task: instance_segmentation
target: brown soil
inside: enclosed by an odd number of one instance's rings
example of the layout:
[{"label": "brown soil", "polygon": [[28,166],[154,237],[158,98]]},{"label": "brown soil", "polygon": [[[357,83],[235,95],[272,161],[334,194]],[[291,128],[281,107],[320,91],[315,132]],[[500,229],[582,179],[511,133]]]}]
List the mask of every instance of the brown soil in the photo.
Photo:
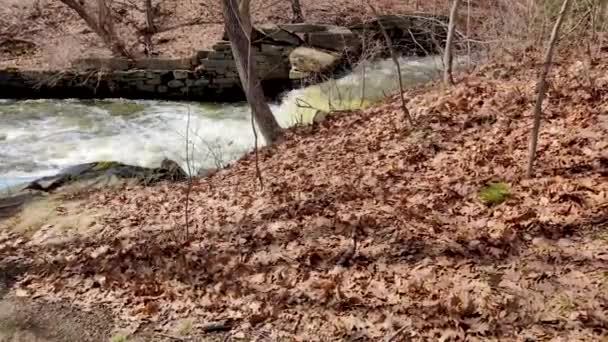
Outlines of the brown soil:
[{"label": "brown soil", "polygon": [[19,298],[12,298],[8,299],[0,299],[0,342],[53,342],[74,341],[93,342],[108,341],[112,335],[113,323],[113,318],[111,314],[101,309],[90,312],[86,312],[67,303],[55,303]]}]

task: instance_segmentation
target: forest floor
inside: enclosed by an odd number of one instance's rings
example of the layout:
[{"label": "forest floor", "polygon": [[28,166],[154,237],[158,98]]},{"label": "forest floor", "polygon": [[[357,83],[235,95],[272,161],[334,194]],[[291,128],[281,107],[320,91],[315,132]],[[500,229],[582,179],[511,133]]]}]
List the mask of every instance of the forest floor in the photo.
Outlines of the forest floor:
[{"label": "forest floor", "polygon": [[[26,69],[66,69],[74,59],[90,56],[109,56],[110,52],[104,46],[100,38],[96,36],[74,12],[57,0],[3,0],[3,6],[0,6],[0,67],[14,67]],[[189,57],[198,50],[209,48],[220,39],[223,31],[220,1],[176,0],[164,0],[159,3],[160,14],[156,24],[162,27],[177,27],[154,36],[155,51],[162,57],[169,58]],[[306,22],[325,24],[348,25],[359,22],[370,15],[370,9],[362,2],[350,0],[335,0],[330,2],[323,0],[301,0]],[[134,9],[133,1],[115,1],[114,6],[124,9],[120,13],[116,27],[120,37],[131,47],[136,47],[135,51],[142,50],[137,41],[135,26],[142,28],[145,18],[142,12]],[[255,23],[288,23],[293,19],[289,0],[252,0],[252,14]],[[379,0],[375,4],[379,12],[392,14],[410,12],[414,10],[432,12],[437,11],[429,4],[413,5],[413,1],[395,0]],[[200,25],[184,25],[197,21],[201,21]]]},{"label": "forest floor", "polygon": [[[1,329],[9,342],[26,325],[42,341],[63,341],[79,333],[81,341],[100,341],[122,331],[134,340],[216,340],[339,341],[512,340],[606,341],[608,335],[608,69],[606,51],[591,58],[561,57],[552,73],[546,101],[534,178],[524,178],[538,64],[531,58],[479,67],[468,75],[460,75],[454,88],[432,83],[405,92],[416,126],[408,126],[396,96],[365,110],[335,113],[319,124],[289,129],[283,142],[261,150],[258,156],[264,187],[256,180],[256,154],[250,153],[214,175],[193,180],[186,214],[187,184],[165,183],[149,188],[129,186],[122,189],[80,194],[81,205],[56,207],[59,216],[104,213],[86,227],[58,228],[48,224],[37,230],[17,229],[0,222],[0,292],[9,315]],[[14,321],[24,311],[28,324]],[[83,331],[62,329],[63,324]]]}]

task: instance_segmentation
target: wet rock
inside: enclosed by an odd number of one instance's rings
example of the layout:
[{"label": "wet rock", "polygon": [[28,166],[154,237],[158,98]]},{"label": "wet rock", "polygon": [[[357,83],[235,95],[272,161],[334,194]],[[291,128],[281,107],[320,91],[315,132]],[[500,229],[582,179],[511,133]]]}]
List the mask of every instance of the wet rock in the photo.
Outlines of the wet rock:
[{"label": "wet rock", "polygon": [[101,178],[109,179],[113,177],[120,179],[133,179],[140,183],[147,185],[164,180],[175,181],[181,181],[186,179],[187,175],[183,169],[175,162],[168,159],[164,159],[159,168],[148,168],[124,164],[119,162],[111,161],[107,161],[87,163],[77,165],[67,168],[56,175],[41,178],[28,184],[23,190],[34,190],[46,192],[51,192],[67,184]]},{"label": "wet rock", "polygon": [[[304,47],[299,47],[290,52],[289,59],[294,74],[290,74],[293,78],[297,77],[302,78],[301,76],[307,77],[312,74],[325,73],[323,72],[331,71],[337,64],[340,58],[338,54],[328,52],[312,48]],[[295,72],[300,73],[296,76]]]},{"label": "wet rock", "polygon": [[170,88],[180,88],[184,86],[184,82],[180,80],[172,80],[168,82],[167,86]]},{"label": "wet rock", "polygon": [[214,174],[219,170],[215,168],[202,168],[198,170],[197,175],[199,177],[206,177],[210,176]]},{"label": "wet rock", "polygon": [[189,71],[183,70],[174,70],[173,73],[174,78],[177,80],[187,79],[188,77]]}]

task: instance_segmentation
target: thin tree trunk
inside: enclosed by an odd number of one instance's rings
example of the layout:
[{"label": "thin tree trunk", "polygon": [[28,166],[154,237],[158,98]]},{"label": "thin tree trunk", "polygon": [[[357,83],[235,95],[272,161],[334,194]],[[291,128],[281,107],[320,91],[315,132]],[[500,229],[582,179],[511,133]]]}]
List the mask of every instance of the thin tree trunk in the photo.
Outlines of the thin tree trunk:
[{"label": "thin tree trunk", "polygon": [[103,40],[105,45],[111,50],[114,55],[130,58],[133,56],[131,54],[127,49],[125,44],[118,36],[114,28],[112,19],[110,14],[110,10],[104,0],[98,0],[98,14],[97,19],[93,14],[93,12],[89,10],[77,0],[59,0],[76,12],[95,33]]},{"label": "thin tree trunk", "polygon": [[[255,55],[250,53],[251,43],[251,34],[252,30],[250,22],[250,18],[241,17],[240,13],[245,15],[249,14],[249,0],[242,0],[240,9],[237,0],[222,0],[222,7],[225,24],[225,29],[230,41],[238,73],[248,101],[251,107],[253,116],[261,131],[267,143],[271,144],[277,140],[281,134],[281,128],[277,122],[266,101],[263,90],[255,69]],[[244,2],[247,8],[243,7]]]},{"label": "thin tree trunk", "polygon": [[453,85],[454,81],[452,72],[453,62],[453,56],[452,52],[453,42],[455,30],[455,24],[458,8],[460,4],[460,0],[454,0],[450,11],[448,31],[445,50],[443,64],[444,62],[444,83]]},{"label": "thin tree trunk", "polygon": [[152,0],[145,0],[144,5],[145,5],[146,19],[146,26],[144,36],[144,41],[145,47],[144,52],[145,50],[146,55],[151,55],[153,48],[152,36],[156,33],[156,29],[154,23],[154,17],[152,4]]},{"label": "thin tree trunk", "polygon": [[291,0],[291,4],[292,10],[294,16],[291,22],[298,23],[304,22],[304,18],[300,2],[300,0]]},{"label": "thin tree trunk", "polygon": [[391,57],[397,69],[397,76],[400,89],[400,94],[402,109],[404,115],[407,119],[411,127],[415,126],[414,125],[413,119],[406,105],[404,94],[404,89],[403,85],[401,69],[398,58],[397,54],[393,46],[392,41],[389,35],[381,21],[377,11],[373,5],[371,4],[370,0],[367,1],[368,6],[372,11],[377,20],[382,33],[385,39],[391,55]]},{"label": "thin tree trunk", "polygon": [[237,0],[239,4],[238,8],[240,17],[240,22],[243,28],[246,32],[247,39],[251,42],[250,38],[251,38],[252,27],[250,9],[250,0]]},{"label": "thin tree trunk", "polygon": [[571,2],[570,0],[564,0],[562,4],[561,9],[552,31],[549,43],[544,60],[543,68],[539,80],[536,100],[533,113],[533,126],[530,139],[530,143],[528,163],[526,175],[528,178],[532,176],[534,163],[536,155],[541,118],[542,104],[544,99],[546,86],[546,79],[550,69],[556,45],[559,38],[559,32],[564,18],[565,18]]}]

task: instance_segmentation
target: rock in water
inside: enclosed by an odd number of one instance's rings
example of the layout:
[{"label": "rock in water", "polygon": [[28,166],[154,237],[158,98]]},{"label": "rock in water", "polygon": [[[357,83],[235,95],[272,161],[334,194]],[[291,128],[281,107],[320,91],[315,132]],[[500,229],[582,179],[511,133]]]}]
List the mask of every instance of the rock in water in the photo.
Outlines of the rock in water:
[{"label": "rock in water", "polygon": [[67,168],[56,175],[41,178],[32,182],[25,187],[24,190],[35,190],[47,192],[53,191],[65,185],[85,181],[90,181],[96,179],[103,179],[107,180],[112,178],[127,179],[134,179],[141,184],[148,185],[164,180],[175,181],[182,181],[188,178],[187,173],[175,162],[168,159],[164,159],[159,168],[149,168],[125,164],[113,161],[104,161],[80,164]]},{"label": "rock in water", "polygon": [[165,179],[172,181],[180,181],[188,179],[188,175],[175,161],[165,158],[161,163],[159,170],[164,173]]},{"label": "rock in water", "polygon": [[290,73],[290,78],[295,79],[304,78],[314,74],[319,74],[332,71],[338,63],[340,58],[338,54],[307,47],[298,47],[290,53],[289,58],[292,69]]}]

